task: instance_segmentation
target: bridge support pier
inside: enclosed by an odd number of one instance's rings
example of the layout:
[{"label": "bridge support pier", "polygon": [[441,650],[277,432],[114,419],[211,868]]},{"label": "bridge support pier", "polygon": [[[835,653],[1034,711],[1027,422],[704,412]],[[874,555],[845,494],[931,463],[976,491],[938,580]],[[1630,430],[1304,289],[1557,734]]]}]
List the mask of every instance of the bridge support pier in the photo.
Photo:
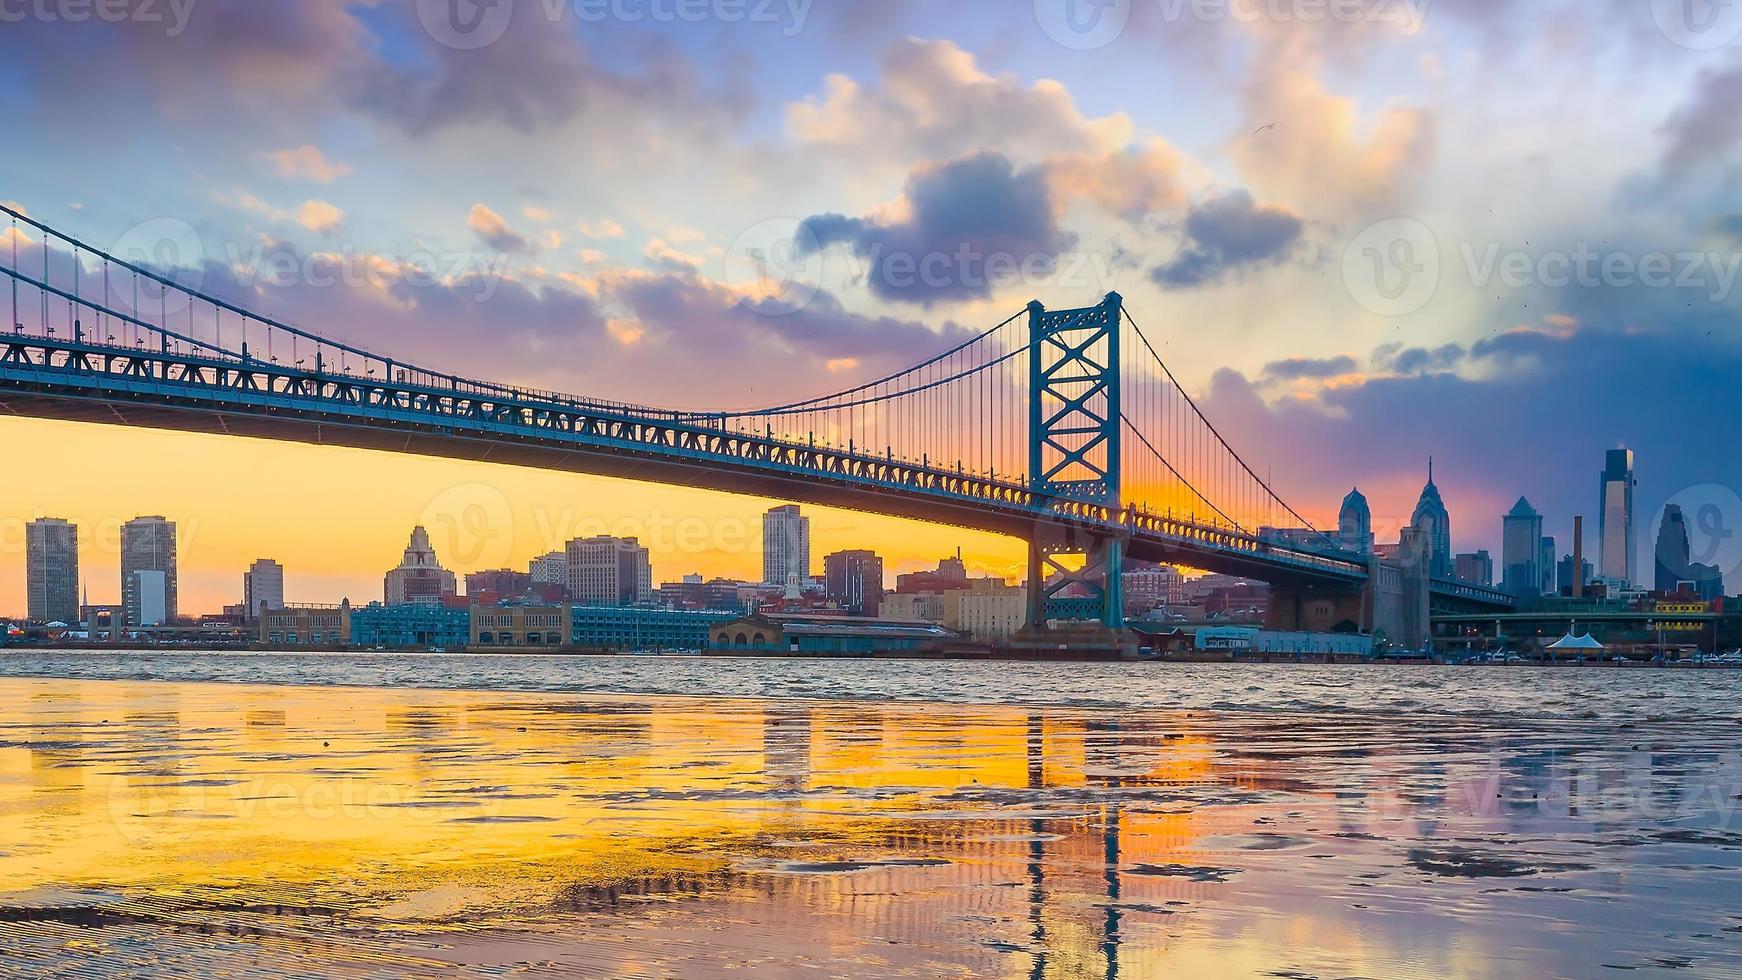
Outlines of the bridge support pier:
[{"label": "bridge support pier", "polygon": [[1124,630],[1123,574],[1125,542],[1118,537],[1089,535],[1076,529],[1040,523],[1029,541],[1029,567],[1027,591],[1027,625],[1032,629],[1043,629],[1049,621],[1059,620],[1096,623],[1111,630]]}]

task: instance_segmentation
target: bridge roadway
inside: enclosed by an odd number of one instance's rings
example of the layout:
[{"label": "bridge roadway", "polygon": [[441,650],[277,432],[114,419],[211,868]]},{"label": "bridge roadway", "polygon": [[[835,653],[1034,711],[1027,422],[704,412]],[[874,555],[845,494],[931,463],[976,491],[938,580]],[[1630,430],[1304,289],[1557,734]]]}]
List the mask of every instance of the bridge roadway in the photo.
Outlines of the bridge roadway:
[{"label": "bridge roadway", "polygon": [[[890,515],[1031,539],[1037,532],[1127,537],[1129,557],[1254,578],[1280,585],[1356,585],[1369,577],[1363,557],[1342,552],[1324,553],[1263,541],[1250,534],[1174,517],[1038,496],[1022,483],[837,447],[759,437],[727,429],[723,418],[638,408],[490,385],[429,383],[401,376],[390,380],[198,353],[182,353],[15,334],[0,338],[0,413],[321,444],[508,464],[692,487]],[[1460,583],[1435,582],[1436,597],[1476,611],[1510,606],[1509,596]]]}]

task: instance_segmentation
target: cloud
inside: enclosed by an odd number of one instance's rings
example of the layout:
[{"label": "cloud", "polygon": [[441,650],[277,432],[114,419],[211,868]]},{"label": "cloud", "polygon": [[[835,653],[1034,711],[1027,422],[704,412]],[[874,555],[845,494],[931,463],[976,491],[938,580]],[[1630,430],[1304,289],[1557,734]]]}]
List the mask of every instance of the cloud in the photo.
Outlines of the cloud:
[{"label": "cloud", "polygon": [[624,237],[626,231],[621,224],[611,219],[601,219],[597,221],[582,221],[577,223],[577,230],[585,237],[595,239],[618,239]]},{"label": "cloud", "polygon": [[325,232],[335,229],[343,223],[344,214],[342,210],[328,202],[317,200],[310,200],[301,205],[297,213],[297,222],[309,230],[317,232]]},{"label": "cloud", "polygon": [[531,251],[531,244],[528,239],[508,226],[503,217],[482,203],[474,204],[468,216],[467,225],[487,247],[501,252],[522,253]]},{"label": "cloud", "polygon": [[803,223],[820,248],[842,243],[867,264],[867,283],[874,294],[883,299],[928,305],[941,300],[983,298],[1025,269],[1048,271],[1057,255],[1074,245],[1074,237],[1060,230],[1045,170],[1037,168],[1018,170],[1001,154],[988,152],[948,162],[922,164],[910,173],[901,204],[885,217],[851,218],[838,214],[813,215]]},{"label": "cloud", "polygon": [[1264,376],[1281,380],[1308,379],[1320,379],[1349,374],[1356,370],[1356,363],[1352,357],[1344,355],[1330,358],[1292,358],[1267,364],[1263,370]]},{"label": "cloud", "polygon": [[1709,70],[1700,74],[1694,96],[1680,107],[1661,128],[1667,140],[1660,161],[1660,181],[1665,183],[1689,177],[1689,171],[1701,170],[1709,166],[1728,167],[1734,164],[1735,150],[1742,145],[1742,113],[1737,112],[1737,93],[1742,91],[1742,60],[1728,68]]},{"label": "cloud", "polygon": [[1192,207],[1185,222],[1185,238],[1174,258],[1150,271],[1150,279],[1165,289],[1187,289],[1212,285],[1248,269],[1278,264],[1290,255],[1304,230],[1301,219],[1280,206],[1256,205],[1248,191],[1236,190]]},{"label": "cloud", "polygon": [[868,155],[883,160],[944,159],[975,152],[993,151],[1020,158],[1035,151],[1101,155],[1123,148],[1130,142],[1133,125],[1123,113],[1093,119],[1081,113],[1063,84],[1045,79],[1026,85],[1011,74],[992,75],[979,68],[974,57],[951,41],[908,38],[891,45],[879,60],[880,79],[865,84],[844,75],[827,76],[824,93],[786,106],[787,133],[800,143],[847,149],[862,160]]},{"label": "cloud", "polygon": [[554,217],[551,211],[543,208],[531,206],[523,206],[522,213],[524,217],[531,221],[543,223],[550,222]]},{"label": "cloud", "polygon": [[303,145],[298,147],[275,150],[263,155],[278,176],[288,179],[306,180],[329,185],[337,179],[350,173],[352,168],[346,164],[328,160],[319,148],[313,145]]},{"label": "cloud", "polygon": [[1267,36],[1252,46],[1251,67],[1241,93],[1245,122],[1225,150],[1238,166],[1242,182],[1267,198],[1311,209],[1316,217],[1364,216],[1400,202],[1422,179],[1435,150],[1434,118],[1427,109],[1394,103],[1383,106],[1365,123],[1356,100],[1330,92],[1316,74],[1325,60],[1314,46],[1317,35],[1303,30]]},{"label": "cloud", "polygon": [[1141,147],[1126,148],[1101,155],[1088,154],[1056,155],[1046,162],[1046,171],[1053,195],[1060,202],[1081,199],[1090,201],[1106,212],[1125,219],[1135,221],[1157,212],[1183,207],[1187,197],[1184,156],[1164,140],[1155,139]]}]

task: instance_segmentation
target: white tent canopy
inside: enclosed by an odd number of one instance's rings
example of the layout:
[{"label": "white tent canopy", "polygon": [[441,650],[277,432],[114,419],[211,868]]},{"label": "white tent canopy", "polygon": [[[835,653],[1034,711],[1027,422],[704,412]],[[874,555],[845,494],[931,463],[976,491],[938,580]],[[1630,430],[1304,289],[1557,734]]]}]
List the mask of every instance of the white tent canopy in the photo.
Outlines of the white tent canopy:
[{"label": "white tent canopy", "polygon": [[1605,649],[1604,645],[1597,641],[1589,635],[1577,638],[1570,633],[1546,648],[1552,651],[1576,651],[1580,652],[1595,651],[1601,651]]}]

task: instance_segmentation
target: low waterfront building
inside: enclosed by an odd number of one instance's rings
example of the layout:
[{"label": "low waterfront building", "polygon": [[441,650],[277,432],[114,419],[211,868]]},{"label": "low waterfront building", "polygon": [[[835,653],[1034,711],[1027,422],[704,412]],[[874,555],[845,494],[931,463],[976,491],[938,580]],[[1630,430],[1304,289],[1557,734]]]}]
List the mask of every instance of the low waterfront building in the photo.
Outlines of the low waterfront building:
[{"label": "low waterfront building", "polygon": [[477,649],[556,649],[569,645],[570,607],[563,605],[513,605],[489,607],[477,606],[471,610],[471,627],[470,646]]},{"label": "low waterfront building", "polygon": [[270,647],[307,647],[329,649],[346,646],[350,643],[351,611],[348,601],[337,605],[289,605],[261,611],[258,627],[258,641]]},{"label": "low waterfront building", "polygon": [[422,603],[411,603],[388,606],[380,603],[372,603],[351,612],[351,645],[368,649],[381,648],[391,650],[461,650],[470,643],[471,614],[469,609]]},{"label": "low waterfront building", "polygon": [[752,615],[723,623],[712,629],[710,649],[723,652],[760,653],[819,656],[859,656],[875,654],[913,652],[929,646],[959,638],[955,633],[935,623],[836,616],[774,616]]},{"label": "low waterfront building", "polygon": [[739,618],[742,614],[734,611],[681,610],[641,607],[577,606],[570,611],[570,637],[573,645],[581,650],[622,652],[699,651],[708,648],[710,630],[717,625]]},{"label": "low waterfront building", "polygon": [[1027,614],[1027,598],[1025,590],[993,580],[976,580],[969,590],[952,590],[941,595],[942,614],[941,622],[946,628],[979,640],[995,640],[1007,638],[1023,628]]}]

